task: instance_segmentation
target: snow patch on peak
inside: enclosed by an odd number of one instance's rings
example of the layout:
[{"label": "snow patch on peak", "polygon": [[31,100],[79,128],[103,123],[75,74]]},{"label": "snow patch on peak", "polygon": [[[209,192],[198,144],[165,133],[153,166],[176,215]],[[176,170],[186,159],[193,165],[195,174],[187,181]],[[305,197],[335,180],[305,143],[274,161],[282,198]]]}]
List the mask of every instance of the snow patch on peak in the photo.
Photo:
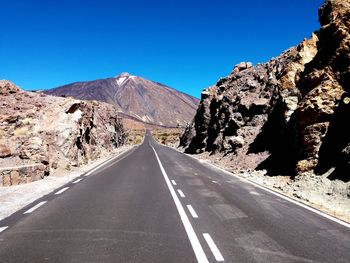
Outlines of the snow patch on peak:
[{"label": "snow patch on peak", "polygon": [[119,77],[118,79],[117,77],[117,81],[116,79],[118,86],[119,86],[123,84],[123,82],[128,78],[126,77]]},{"label": "snow patch on peak", "polygon": [[117,77],[130,77],[131,76],[128,72],[124,72],[122,73]]},{"label": "snow patch on peak", "polygon": [[128,74],[130,73],[128,73],[126,72],[122,73],[114,78],[116,79],[118,85],[120,86],[121,85],[128,79],[132,79],[133,80],[137,78],[138,77]]}]

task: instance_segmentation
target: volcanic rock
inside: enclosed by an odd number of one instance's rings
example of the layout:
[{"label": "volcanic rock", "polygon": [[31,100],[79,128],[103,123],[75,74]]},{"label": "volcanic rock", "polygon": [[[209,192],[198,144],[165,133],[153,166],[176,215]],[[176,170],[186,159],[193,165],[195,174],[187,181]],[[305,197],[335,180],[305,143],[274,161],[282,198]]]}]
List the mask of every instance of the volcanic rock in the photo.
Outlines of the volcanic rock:
[{"label": "volcanic rock", "polygon": [[90,100],[95,100],[109,103],[117,107],[124,117],[140,121],[146,123],[170,127],[183,126],[192,119],[198,106],[199,100],[193,97],[166,86],[162,84],[131,75],[127,73],[123,73],[116,77],[86,82],[77,82],[53,89],[44,91],[47,94],[66,97],[73,97],[77,99]]},{"label": "volcanic rock", "polygon": [[[203,91],[199,107],[192,123],[188,125],[180,141],[180,145],[189,153],[208,151],[212,153],[221,152],[227,154],[231,153],[231,158],[237,169],[267,169],[270,175],[277,174],[309,174],[313,172],[323,174],[331,168],[336,167],[335,171],[330,177],[350,180],[348,173],[350,160],[348,152],[350,141],[350,129],[347,123],[350,112],[350,4],[350,0],[328,0],[319,10],[321,29],[295,47],[291,48],[269,62],[252,67],[245,62],[237,64],[230,75],[219,80],[216,85]],[[242,137],[242,146],[238,145],[232,151],[232,138]]]},{"label": "volcanic rock", "polygon": [[5,158],[11,156],[11,150],[7,147],[4,145],[0,144],[0,158]]},{"label": "volcanic rock", "polygon": [[[5,168],[2,172],[2,179],[6,181],[3,185],[7,185],[7,178],[13,178],[8,182],[26,182],[44,177],[36,173],[43,172],[48,175],[51,168],[68,167],[72,165],[78,166],[111,151],[124,143],[126,136],[122,124],[115,107],[108,104],[94,101],[90,102],[49,96],[37,93],[23,91],[10,82],[2,80],[0,84],[0,109],[0,157],[0,168]],[[19,178],[25,178],[17,181],[18,176],[6,167],[25,167],[21,169],[13,168],[20,173]],[[31,171],[32,175],[26,175],[24,171]]]}]

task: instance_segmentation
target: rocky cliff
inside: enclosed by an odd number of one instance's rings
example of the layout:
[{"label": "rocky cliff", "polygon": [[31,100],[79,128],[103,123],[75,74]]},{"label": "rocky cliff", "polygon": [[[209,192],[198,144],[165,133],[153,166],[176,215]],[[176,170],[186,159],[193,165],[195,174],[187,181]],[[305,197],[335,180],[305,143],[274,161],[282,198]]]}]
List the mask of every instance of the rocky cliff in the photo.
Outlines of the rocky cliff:
[{"label": "rocky cliff", "polygon": [[[45,174],[49,174],[52,168],[63,167],[67,169],[72,165],[77,166],[86,162],[91,159],[96,159],[104,153],[110,151],[124,143],[125,137],[124,130],[114,107],[108,104],[93,101],[89,102],[72,99],[54,97],[32,92],[25,92],[8,81],[0,81],[0,168],[4,170],[0,177],[0,183],[5,185],[25,182],[33,179],[38,179],[36,174],[33,178],[24,171],[29,167],[38,167]],[[22,175],[18,173],[17,167],[21,167]],[[30,178],[17,178],[22,176]]]},{"label": "rocky cliff", "polygon": [[343,171],[349,170],[350,152],[350,129],[346,121],[349,117],[350,57],[350,0],[328,0],[319,9],[320,30],[314,33],[311,38],[306,40],[266,63],[254,66],[244,62],[237,65],[229,76],[219,80],[216,85],[203,91],[201,97],[201,101],[194,119],[182,135],[180,144],[188,153],[196,153],[206,151],[230,158],[234,169],[267,169],[270,174],[301,174],[330,172],[332,177],[350,181],[349,175]]},{"label": "rocky cliff", "polygon": [[70,96],[77,99],[90,100],[96,100],[109,103],[115,106],[122,112],[124,117],[135,120],[145,123],[153,124],[170,127],[175,127],[179,125],[183,126],[192,119],[198,106],[199,100],[193,97],[183,93],[159,83],[142,78],[137,76],[133,76],[127,73],[124,73],[112,78],[103,79],[85,82],[77,82],[53,89],[44,91],[47,94],[58,96]]}]

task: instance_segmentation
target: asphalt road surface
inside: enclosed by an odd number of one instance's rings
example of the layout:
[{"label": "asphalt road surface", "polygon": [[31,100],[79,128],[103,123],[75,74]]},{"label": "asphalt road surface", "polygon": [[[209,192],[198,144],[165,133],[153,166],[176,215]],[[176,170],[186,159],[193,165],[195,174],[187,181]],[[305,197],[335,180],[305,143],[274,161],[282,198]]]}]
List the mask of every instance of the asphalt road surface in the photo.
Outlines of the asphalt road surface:
[{"label": "asphalt road surface", "polygon": [[282,198],[167,147],[157,144],[148,131],[142,144],[90,174],[81,177],[35,202],[0,222],[0,262],[22,263],[59,262],[65,263],[78,262],[151,262],[259,262],[350,262],[350,229],[345,225],[340,224]]}]

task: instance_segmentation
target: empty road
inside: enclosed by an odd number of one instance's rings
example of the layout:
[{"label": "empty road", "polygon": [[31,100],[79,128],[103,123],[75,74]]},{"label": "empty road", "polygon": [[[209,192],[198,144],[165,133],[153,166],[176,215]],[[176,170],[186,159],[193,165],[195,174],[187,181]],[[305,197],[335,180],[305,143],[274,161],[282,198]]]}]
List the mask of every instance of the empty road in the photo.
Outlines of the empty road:
[{"label": "empty road", "polygon": [[92,173],[81,177],[31,204],[0,222],[0,262],[22,263],[59,262],[65,263],[112,262],[163,262],[295,262],[350,262],[350,229],[345,225],[340,224],[295,204],[287,200],[198,161],[174,150],[156,143],[148,131],[143,143]]}]

